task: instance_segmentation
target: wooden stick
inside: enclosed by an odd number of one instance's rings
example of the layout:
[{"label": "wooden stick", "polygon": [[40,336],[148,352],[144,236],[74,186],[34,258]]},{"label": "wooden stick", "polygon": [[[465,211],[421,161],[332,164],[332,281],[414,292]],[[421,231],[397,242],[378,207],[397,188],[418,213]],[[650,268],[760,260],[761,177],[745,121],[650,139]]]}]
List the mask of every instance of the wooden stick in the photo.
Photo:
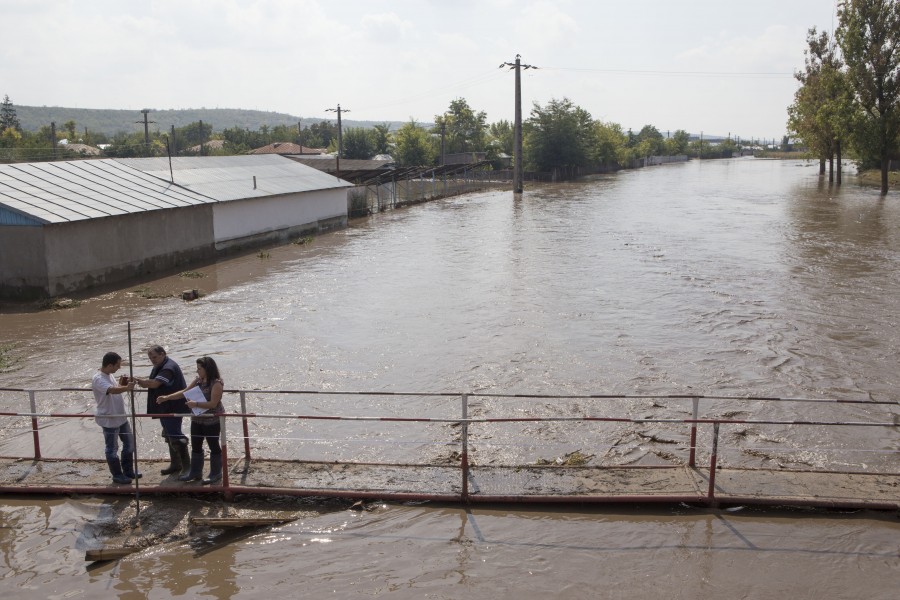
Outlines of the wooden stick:
[{"label": "wooden stick", "polygon": [[104,548],[92,550],[87,550],[85,553],[85,561],[99,561],[116,560],[140,550],[142,548],[123,547],[118,548]]},{"label": "wooden stick", "polygon": [[255,527],[281,524],[297,520],[296,517],[281,518],[274,517],[190,517],[190,525],[223,528]]}]

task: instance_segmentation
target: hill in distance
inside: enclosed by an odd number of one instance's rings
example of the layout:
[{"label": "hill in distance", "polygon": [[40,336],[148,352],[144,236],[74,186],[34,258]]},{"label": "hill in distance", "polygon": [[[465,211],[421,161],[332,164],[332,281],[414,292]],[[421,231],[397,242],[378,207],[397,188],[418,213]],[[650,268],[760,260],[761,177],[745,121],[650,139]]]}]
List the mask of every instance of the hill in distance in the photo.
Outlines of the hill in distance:
[{"label": "hill in distance", "polygon": [[[305,118],[283,113],[255,110],[212,108],[194,109],[172,109],[160,110],[150,109],[148,116],[151,131],[168,132],[173,125],[178,128],[200,121],[212,125],[214,133],[225,129],[238,127],[256,131],[262,126],[274,127],[280,125],[296,127],[299,122],[304,127],[323,121],[336,121],[336,118]],[[68,108],[63,107],[42,107],[14,105],[22,130],[34,132],[54,122],[58,131],[62,129],[63,124],[71,120],[76,122],[76,131],[83,132],[86,127],[89,131],[100,132],[111,136],[121,132],[131,133],[143,131],[143,114],[138,110]],[[393,132],[404,124],[394,121],[358,121],[342,118],[343,129],[354,127],[370,128],[384,122],[389,123]]]}]

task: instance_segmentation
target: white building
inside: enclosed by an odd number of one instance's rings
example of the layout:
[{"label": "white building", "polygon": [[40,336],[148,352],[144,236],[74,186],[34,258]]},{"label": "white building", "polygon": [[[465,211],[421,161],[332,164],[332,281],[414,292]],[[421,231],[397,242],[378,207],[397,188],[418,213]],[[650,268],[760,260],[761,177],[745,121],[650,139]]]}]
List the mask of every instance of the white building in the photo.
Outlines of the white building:
[{"label": "white building", "polygon": [[182,157],[168,158],[84,160],[0,165],[0,297],[23,298],[51,296],[186,266],[195,261],[211,259],[219,252],[257,246],[307,234],[347,226],[347,182],[277,155],[220,157]]}]

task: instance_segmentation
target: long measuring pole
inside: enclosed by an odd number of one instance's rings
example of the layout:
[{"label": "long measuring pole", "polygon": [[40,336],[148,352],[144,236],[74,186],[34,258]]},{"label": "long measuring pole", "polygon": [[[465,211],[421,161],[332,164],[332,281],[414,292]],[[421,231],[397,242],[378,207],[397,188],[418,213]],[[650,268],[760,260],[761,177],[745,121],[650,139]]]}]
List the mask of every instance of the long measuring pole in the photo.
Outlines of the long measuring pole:
[{"label": "long measuring pole", "polygon": [[[136,509],[137,518],[140,519],[140,487],[138,475],[139,474],[136,426],[134,390],[132,386],[130,394],[133,447],[134,449],[133,468],[135,487]],[[133,370],[133,362],[131,324],[128,320],[128,344],[129,366],[129,382],[133,383],[134,379]]]}]

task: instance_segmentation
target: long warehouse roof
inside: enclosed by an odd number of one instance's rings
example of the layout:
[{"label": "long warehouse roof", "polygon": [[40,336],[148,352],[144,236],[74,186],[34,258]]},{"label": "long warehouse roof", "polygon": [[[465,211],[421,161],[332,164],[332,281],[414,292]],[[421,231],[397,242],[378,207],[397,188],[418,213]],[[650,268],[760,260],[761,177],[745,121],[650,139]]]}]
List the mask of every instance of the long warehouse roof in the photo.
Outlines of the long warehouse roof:
[{"label": "long warehouse roof", "polygon": [[174,157],[171,177],[168,158],[124,159],[108,159],[6,164],[0,165],[0,224],[27,225],[53,224],[162,209],[350,186],[347,182],[279,156],[255,156],[209,157]]}]

